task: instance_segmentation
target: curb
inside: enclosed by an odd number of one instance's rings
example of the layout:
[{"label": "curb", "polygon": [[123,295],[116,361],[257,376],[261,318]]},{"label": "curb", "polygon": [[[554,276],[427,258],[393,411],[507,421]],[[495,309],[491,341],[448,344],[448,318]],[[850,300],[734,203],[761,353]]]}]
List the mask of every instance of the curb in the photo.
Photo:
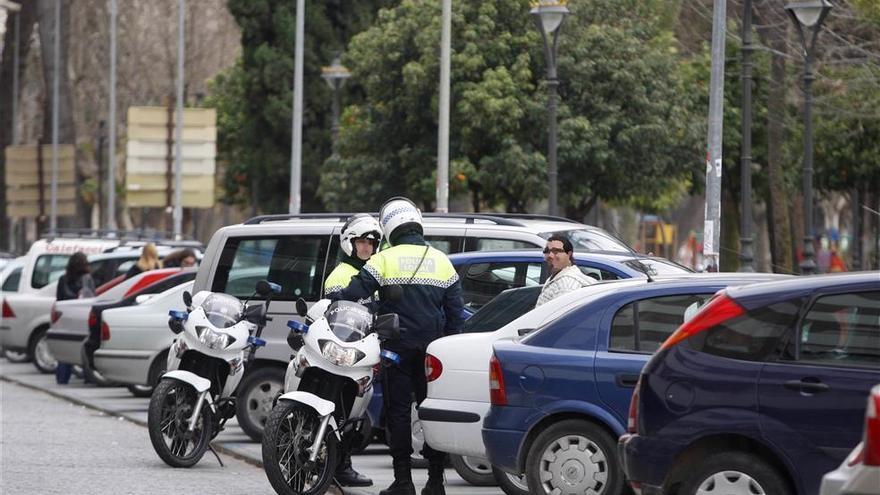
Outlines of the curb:
[{"label": "curb", "polygon": [[[44,393],[55,398],[63,400],[101,413],[107,416],[123,420],[128,422],[145,428],[148,426],[146,422],[128,417],[113,411],[99,407],[74,397],[69,396],[64,394],[22,381],[15,378],[4,375],[0,375],[0,381],[6,382],[32,390]],[[210,442],[211,449],[228,456],[259,468],[263,467],[262,461],[239,453],[214,442]]]}]

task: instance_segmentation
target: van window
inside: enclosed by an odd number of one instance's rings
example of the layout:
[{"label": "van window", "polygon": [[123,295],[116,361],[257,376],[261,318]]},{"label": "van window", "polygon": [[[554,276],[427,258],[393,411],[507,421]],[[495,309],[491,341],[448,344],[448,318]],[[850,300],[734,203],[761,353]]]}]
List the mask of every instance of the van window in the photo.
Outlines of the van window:
[{"label": "van window", "polygon": [[229,239],[221,254],[212,288],[213,292],[223,292],[241,298],[252,296],[257,281],[264,279],[281,285],[282,292],[272,298],[276,300],[295,300],[300,297],[312,301],[319,299],[324,269],[329,243],[329,236],[320,235],[310,236],[295,236],[252,238],[233,238]]},{"label": "van window", "polygon": [[602,251],[625,252],[633,252],[633,250],[622,241],[599,229],[574,229],[555,232],[546,232],[538,234],[545,239],[553,235],[559,235],[568,239],[572,244],[575,251]]},{"label": "van window", "polygon": [[445,236],[425,235],[424,237],[427,243],[432,247],[441,251],[445,254],[455,254],[463,251],[462,242],[464,238],[457,236]]},{"label": "van window", "polygon": [[52,254],[48,255],[42,255],[37,258],[31,280],[31,287],[37,289],[42,288],[57,280],[64,274],[68,260],[71,255],[63,254]]},{"label": "van window", "polygon": [[14,269],[8,274],[7,278],[3,281],[2,288],[0,288],[0,291],[7,292],[18,292],[22,269],[23,268],[19,267]]},{"label": "van window", "polygon": [[477,239],[476,251],[497,250],[535,249],[537,246],[533,243],[524,241],[508,239],[481,238]]}]

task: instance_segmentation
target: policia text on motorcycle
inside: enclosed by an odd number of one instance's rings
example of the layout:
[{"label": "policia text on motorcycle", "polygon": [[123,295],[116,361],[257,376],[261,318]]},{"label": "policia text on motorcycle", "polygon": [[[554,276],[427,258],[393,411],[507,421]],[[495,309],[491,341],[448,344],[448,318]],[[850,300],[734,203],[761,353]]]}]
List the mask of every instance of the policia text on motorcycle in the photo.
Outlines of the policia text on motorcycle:
[{"label": "policia text on motorcycle", "polygon": [[[461,315],[463,307],[460,282],[453,266],[444,253],[428,246],[424,239],[421,212],[409,199],[397,197],[387,201],[380,210],[379,223],[390,247],[372,256],[346,288],[328,295],[333,300],[359,301],[370,297],[383,286],[402,285],[403,297],[398,301],[379,301],[379,313],[398,313],[401,326],[401,340],[386,342],[386,347],[398,353],[401,359],[398,365],[389,367],[385,374],[386,415],[389,429],[395,480],[389,488],[381,491],[379,495],[415,495],[411,474],[412,437],[411,428],[411,404],[414,396],[418,404],[426,397],[427,385],[424,370],[425,350],[430,342],[439,337],[460,332],[462,323]],[[421,495],[445,495],[443,470],[446,454],[434,450],[426,443],[422,453],[429,461],[429,479]]]}]

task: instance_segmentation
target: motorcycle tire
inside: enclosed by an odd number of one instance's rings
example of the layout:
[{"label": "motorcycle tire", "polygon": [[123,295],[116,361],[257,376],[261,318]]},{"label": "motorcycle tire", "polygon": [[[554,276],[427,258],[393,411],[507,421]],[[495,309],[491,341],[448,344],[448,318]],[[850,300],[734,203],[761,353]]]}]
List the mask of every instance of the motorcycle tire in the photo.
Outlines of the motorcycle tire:
[{"label": "motorcycle tire", "polygon": [[165,463],[173,467],[191,467],[199,461],[208,448],[213,429],[210,407],[204,403],[192,435],[188,435],[189,421],[199,395],[191,385],[175,379],[164,379],[156,386],[151,398],[148,411],[148,430],[154,450]]},{"label": "motorcycle tire", "polygon": [[309,449],[313,444],[320,425],[320,418],[312,408],[298,403],[280,400],[269,416],[262,439],[262,450],[263,466],[270,483],[279,495],[321,495],[328,489],[339,461],[338,442],[334,433],[328,428],[315,463],[311,468],[305,467],[308,461]]}]

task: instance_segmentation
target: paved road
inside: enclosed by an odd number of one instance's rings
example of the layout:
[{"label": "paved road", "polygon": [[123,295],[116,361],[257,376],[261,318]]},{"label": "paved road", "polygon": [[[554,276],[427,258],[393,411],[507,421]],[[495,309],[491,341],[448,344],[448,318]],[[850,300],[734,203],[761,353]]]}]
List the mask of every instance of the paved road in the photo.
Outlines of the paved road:
[{"label": "paved road", "polygon": [[[148,399],[136,399],[124,388],[96,388],[73,377],[69,385],[61,386],[54,383],[54,376],[39,374],[32,364],[14,364],[0,358],[0,495],[36,494],[158,494],[175,493],[274,494],[261,468],[260,445],[253,442],[231,421],[213,443],[227,466],[223,469],[209,452],[194,469],[173,469],[166,466],[152,450],[146,428]],[[367,489],[346,489],[345,495],[374,495],[393,481],[391,460],[386,447],[373,445],[363,454],[354,456],[353,462],[356,468],[374,480],[374,486]],[[447,493],[451,495],[503,495],[499,487],[475,487],[466,483],[451,469],[446,469]],[[412,472],[417,487],[424,485],[427,475],[423,468]]]}]

